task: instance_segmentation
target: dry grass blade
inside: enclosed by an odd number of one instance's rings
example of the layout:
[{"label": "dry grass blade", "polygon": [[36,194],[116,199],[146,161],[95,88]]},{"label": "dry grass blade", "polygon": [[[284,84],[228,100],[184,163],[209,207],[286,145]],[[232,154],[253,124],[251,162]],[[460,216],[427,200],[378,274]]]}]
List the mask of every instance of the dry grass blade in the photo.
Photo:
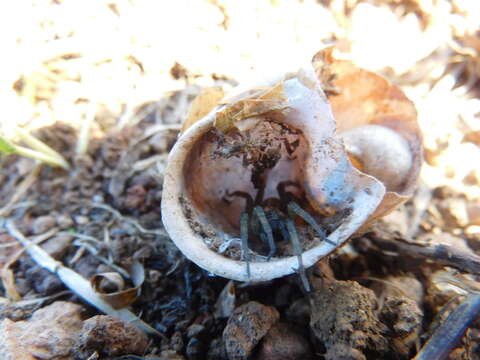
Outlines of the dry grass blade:
[{"label": "dry grass blade", "polygon": [[18,240],[25,248],[31,257],[37,264],[55,274],[61,279],[64,284],[76,294],[90,304],[106,314],[116,317],[131,323],[143,331],[148,334],[164,337],[163,335],[139,318],[133,313],[126,309],[116,310],[102,299],[93,289],[88,281],[80,275],[71,269],[66,267],[60,262],[55,260],[41,248],[23,235],[15,226],[11,220],[7,220],[5,226],[11,236]]},{"label": "dry grass blade", "polygon": [[52,165],[61,167],[68,170],[70,166],[63,156],[53,149],[24,130],[20,128],[16,127],[15,130],[16,133],[22,141],[33,149],[26,148],[21,146],[15,145],[15,152],[23,156],[33,158]]},{"label": "dry grass blade", "polygon": [[93,104],[90,104],[87,113],[83,122],[81,128],[79,136],[77,143],[76,151],[77,155],[84,155],[87,151],[90,138],[91,134],[91,127],[95,118],[96,108]]}]

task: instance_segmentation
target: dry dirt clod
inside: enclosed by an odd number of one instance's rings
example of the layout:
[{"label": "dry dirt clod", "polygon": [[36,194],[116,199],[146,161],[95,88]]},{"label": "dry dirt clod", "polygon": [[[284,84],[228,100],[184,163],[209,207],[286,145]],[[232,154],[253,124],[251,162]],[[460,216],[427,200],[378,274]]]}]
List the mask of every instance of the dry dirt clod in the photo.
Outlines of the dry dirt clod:
[{"label": "dry dirt clod", "polygon": [[247,359],[251,354],[253,349],[267,333],[270,329],[279,319],[279,313],[275,308],[267,306],[254,301],[252,301],[237,307],[229,319],[223,333],[223,339],[226,347],[227,355],[230,360],[234,360]]},{"label": "dry dirt clod", "polygon": [[390,328],[392,340],[392,344],[399,358],[408,358],[411,350],[418,342],[418,337],[421,330],[421,326],[423,318],[423,311],[419,309],[418,305],[413,299],[396,297],[387,297],[384,301],[380,316],[380,317]]},{"label": "dry dirt clod", "polygon": [[310,359],[312,354],[310,345],[305,338],[290,329],[289,325],[285,323],[276,323],[270,330],[264,338],[259,346],[260,348],[257,356],[256,357],[257,360],[291,360],[302,359],[306,360]]},{"label": "dry dirt clod", "polygon": [[57,301],[57,302],[36,311],[28,321],[22,321],[14,322],[8,319],[4,319],[0,326],[0,353],[2,356],[2,360],[29,360],[46,359],[73,360],[72,350],[75,340],[82,326],[81,312],[82,310],[81,306],[69,302]]},{"label": "dry dirt clod", "polygon": [[[381,354],[386,352],[388,344],[385,336],[387,329],[378,319],[376,314],[377,308],[377,301],[374,292],[352,281],[333,281],[322,289],[317,291],[313,294],[310,325],[315,336],[324,343],[329,354],[333,345],[344,344],[349,348]],[[361,359],[361,357],[344,357],[348,359]]]},{"label": "dry dirt clod", "polygon": [[95,350],[102,356],[118,356],[128,354],[143,354],[148,344],[148,340],[145,334],[140,331],[133,325],[108,315],[97,315],[85,321],[80,336],[78,336],[75,346],[75,352],[78,357],[82,359],[87,359]]},{"label": "dry dirt clod", "polygon": [[54,217],[49,215],[44,215],[46,216],[41,216],[36,218],[33,222],[31,226],[31,230],[33,234],[37,235],[38,234],[42,234],[46,232],[54,227],[56,223],[56,221]]},{"label": "dry dirt clod", "polygon": [[69,246],[73,239],[73,237],[69,235],[58,235],[49,239],[44,243],[40,246],[51,256],[56,259],[61,259],[65,254],[68,250]]},{"label": "dry dirt clod", "polygon": [[343,344],[335,344],[326,351],[325,358],[327,360],[366,360],[365,356],[362,352],[347,345]]}]

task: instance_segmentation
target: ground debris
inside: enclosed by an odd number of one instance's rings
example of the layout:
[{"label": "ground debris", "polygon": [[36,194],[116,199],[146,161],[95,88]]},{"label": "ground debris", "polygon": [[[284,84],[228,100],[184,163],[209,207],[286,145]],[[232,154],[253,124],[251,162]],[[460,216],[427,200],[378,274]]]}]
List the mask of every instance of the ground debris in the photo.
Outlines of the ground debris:
[{"label": "ground debris", "polygon": [[75,341],[82,326],[81,306],[68,302],[59,301],[36,311],[29,320],[14,322],[8,319],[4,319],[0,324],[0,353],[2,356],[2,360],[25,360],[48,359],[73,360],[72,348]]},{"label": "ground debris", "polygon": [[297,332],[291,329],[290,325],[279,322],[272,326],[272,327],[262,340],[260,344],[256,360],[291,360],[302,359],[307,360],[311,359],[312,353],[311,347],[307,340]]},{"label": "ground debris", "polygon": [[143,354],[148,344],[147,336],[134,326],[117,318],[106,315],[98,315],[84,321],[82,330],[75,343],[75,355],[80,359],[87,359],[96,350],[100,356],[116,356],[128,354]]},{"label": "ground debris", "polygon": [[[376,296],[372,290],[360,286],[357,282],[349,281],[339,281],[333,280],[312,295],[311,314],[310,326],[316,338],[324,344],[327,349],[327,359],[333,359],[339,345],[344,345],[341,352],[347,354],[347,349],[351,349],[352,354],[367,352],[381,354],[386,353],[388,349],[387,332],[387,328],[378,318],[377,312],[378,306]],[[361,359],[356,354],[352,359]]]},{"label": "ground debris", "polygon": [[252,301],[237,307],[229,319],[223,333],[223,339],[226,347],[227,355],[230,360],[234,360],[247,359],[251,354],[253,349],[267,333],[270,329],[279,319],[279,313],[275,308],[263,305],[257,302]]}]

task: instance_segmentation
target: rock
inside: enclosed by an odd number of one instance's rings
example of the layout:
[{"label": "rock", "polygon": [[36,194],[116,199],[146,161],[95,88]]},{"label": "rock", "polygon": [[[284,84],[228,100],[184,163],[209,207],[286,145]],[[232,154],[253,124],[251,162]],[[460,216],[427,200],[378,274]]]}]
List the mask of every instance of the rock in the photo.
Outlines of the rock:
[{"label": "rock", "polygon": [[44,295],[50,295],[63,289],[64,289],[64,285],[62,281],[56,275],[41,267],[37,266],[27,268],[25,272],[25,279],[27,280],[24,285],[28,289],[34,289],[38,293]]},{"label": "rock", "polygon": [[58,227],[63,230],[66,230],[74,226],[74,223],[70,215],[66,214],[59,214],[56,218],[56,222]]},{"label": "rock", "polygon": [[77,225],[84,225],[88,224],[90,220],[89,219],[87,216],[82,215],[78,215],[74,217],[74,220]]},{"label": "rock", "polygon": [[310,344],[299,334],[290,329],[289,325],[282,323],[278,323],[272,326],[272,327],[264,338],[259,346],[260,348],[256,360],[291,360],[302,359],[306,360],[310,359],[312,354]]},{"label": "rock", "polygon": [[148,337],[133,325],[111,316],[107,315],[97,315],[85,321],[80,335],[77,339],[75,346],[75,352],[77,356],[88,358],[94,351],[98,352],[100,356],[118,356],[128,354],[143,354],[146,349],[148,344]]},{"label": "rock", "polygon": [[208,360],[222,360],[227,359],[227,355],[225,345],[222,338],[215,338],[210,343],[206,358]]},{"label": "rock", "polygon": [[73,237],[69,235],[58,235],[49,239],[40,246],[55,259],[61,259],[68,249],[73,239]]},{"label": "rock", "polygon": [[177,352],[182,352],[183,349],[185,344],[182,336],[182,332],[180,331],[175,331],[172,335],[170,339],[170,348]]},{"label": "rock", "polygon": [[464,227],[468,225],[469,221],[469,216],[467,208],[467,203],[465,199],[461,198],[448,198],[441,201],[438,206],[438,209],[443,216],[446,225],[450,228]]},{"label": "rock", "polygon": [[200,324],[191,324],[187,329],[187,338],[197,337],[200,334],[205,330],[205,326],[204,326]]},{"label": "rock", "polygon": [[36,235],[38,234],[42,234],[53,228],[56,224],[55,218],[53,216],[48,215],[44,216],[41,216],[32,221],[31,228],[32,233]]},{"label": "rock", "polygon": [[343,344],[335,344],[327,350],[327,352],[325,355],[325,360],[366,360],[365,356],[362,352],[347,345]]},{"label": "rock", "polygon": [[385,324],[387,324],[391,332],[392,344],[399,359],[400,358],[409,358],[410,351],[418,341],[418,337],[420,332],[423,319],[423,312],[418,306],[415,300],[405,297],[386,297],[383,302],[380,317]]},{"label": "rock", "polygon": [[[325,344],[327,351],[331,354],[330,348],[341,343],[349,348],[356,349],[362,352],[375,352],[381,354],[387,351],[388,343],[384,336],[388,330],[377,318],[377,304],[376,297],[373,291],[364,287],[353,281],[339,281],[333,280],[321,289],[316,291],[313,296],[310,325],[316,338]],[[343,357],[347,359],[359,359],[362,357]]]},{"label": "rock", "polygon": [[0,324],[0,354],[2,354],[2,360],[31,360],[46,359],[73,360],[73,353],[72,351],[75,340],[82,326],[82,322],[81,315],[82,307],[68,302],[58,301],[34,312],[31,318],[27,321],[22,321],[14,322],[8,319],[4,319]]},{"label": "rock", "polygon": [[197,359],[201,356],[200,355],[204,353],[202,344],[197,338],[193,337],[194,338],[191,338],[187,344],[185,352],[188,359]]},{"label": "rock", "polygon": [[267,333],[270,329],[279,319],[279,313],[275,308],[264,305],[255,301],[251,301],[236,308],[228,321],[223,333],[223,339],[226,349],[228,358],[232,360],[247,359],[250,355],[253,349]]}]

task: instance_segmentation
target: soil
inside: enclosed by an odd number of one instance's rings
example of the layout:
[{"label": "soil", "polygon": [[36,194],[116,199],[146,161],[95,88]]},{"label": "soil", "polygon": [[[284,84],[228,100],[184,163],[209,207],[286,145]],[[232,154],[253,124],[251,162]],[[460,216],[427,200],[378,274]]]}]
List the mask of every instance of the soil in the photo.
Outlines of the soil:
[{"label": "soil", "polygon": [[[33,135],[62,154],[72,167],[67,171],[14,155],[0,157],[0,210],[8,209],[0,217],[0,355],[24,336],[37,336],[34,330],[20,333],[51,307],[75,311],[75,330],[52,329],[60,320],[34,325],[43,331],[50,326],[52,335],[70,332],[55,355],[56,343],[22,342],[35,345],[36,358],[73,360],[112,359],[179,360],[266,359],[412,359],[464,298],[465,294],[478,292],[480,237],[480,172],[468,154],[478,154],[480,143],[477,115],[470,115],[469,100],[478,100],[478,40],[478,21],[474,30],[464,27],[443,42],[458,42],[459,52],[438,46],[438,50],[414,62],[408,71],[400,71],[402,63],[383,68],[383,72],[420,99],[417,103],[425,139],[426,170],[413,197],[408,202],[306,272],[313,291],[307,294],[298,274],[259,284],[239,283],[211,275],[186,259],[177,249],[162,226],[161,215],[162,184],[168,153],[175,143],[189,104],[205,84],[229,87],[240,79],[227,73],[230,61],[224,61],[223,74],[204,69],[200,75],[192,64],[177,63],[154,81],[173,81],[177,90],[153,91],[156,100],[145,100],[132,110],[131,104],[111,102],[96,109],[95,124],[86,154],[76,155],[79,124],[59,121],[50,126],[34,126]],[[39,244],[54,258],[88,279],[97,274],[126,271],[134,262],[141,262],[146,278],[130,310],[163,335],[145,339],[132,328],[106,316],[80,298],[54,274],[36,264],[3,225],[10,220],[24,236]],[[66,90],[59,85],[81,79],[76,53],[49,59],[42,71],[21,69],[12,89],[32,101],[38,116],[61,109],[56,96]],[[93,86],[84,89],[96,94],[98,68],[128,64],[130,74],[161,73],[153,68],[155,61],[124,56],[121,60],[99,59],[85,65],[94,74],[81,80]],[[435,26],[443,8],[412,0],[382,2],[381,9],[401,9],[395,13],[416,16],[424,28]],[[447,358],[480,360],[480,320],[474,319]],[[204,1],[220,12],[211,13],[224,19],[214,26],[239,34],[235,13],[225,1]],[[358,2],[364,11],[373,11],[365,1],[353,1],[341,11],[336,1],[320,1],[314,6],[327,6],[340,23],[354,21],[350,16]],[[458,109],[449,123],[435,123],[441,114],[424,115],[426,109],[433,112]],[[471,11],[463,10],[459,1],[453,1],[451,12],[472,23]],[[108,19],[125,12],[124,5],[109,1]],[[26,191],[10,205],[25,179],[39,171]],[[264,19],[277,19],[271,3],[258,7],[268,15]],[[71,109],[83,109],[86,102],[81,92]],[[118,126],[125,111],[135,120]],[[101,342],[88,336],[96,329],[101,332]],[[437,280],[447,270],[450,284]],[[453,72],[456,77],[449,89],[445,82]],[[76,33],[59,27],[60,37]],[[199,55],[196,51],[183,58],[185,63]],[[408,43],[408,49],[419,49],[424,45]],[[61,7],[62,1],[52,1],[49,6]],[[242,61],[242,66],[249,71],[252,65]],[[428,95],[446,93],[445,99]],[[356,22],[370,17],[357,15]],[[465,67],[451,70],[454,63]],[[256,44],[255,51],[268,46]],[[249,58],[235,53],[232,58]],[[134,286],[126,277],[126,287]],[[128,336],[138,338],[129,344]]]},{"label": "soil", "polygon": [[[238,349],[230,350],[225,338],[235,338],[235,331],[229,330],[227,324],[248,304],[267,306],[277,314],[264,331],[256,327],[265,326],[265,320],[248,325],[256,340],[241,332],[244,341],[254,342],[248,354],[259,359],[269,359],[271,342],[293,341],[292,354],[284,353],[285,358],[293,359],[298,352],[311,359],[408,359],[421,347],[438,312],[454,295],[443,291],[432,282],[432,274],[443,267],[424,260],[375,247],[375,242],[405,237],[407,214],[415,211],[415,197],[399,210],[363,236],[351,240],[349,246],[338,251],[308,273],[315,291],[306,295],[297,275],[261,284],[236,284],[226,293],[221,291],[229,284],[227,279],[212,276],[184,258],[163,230],[161,219],[162,174],[157,172],[155,162],[137,171],[135,165],[152,156],[160,155],[143,135],[151,124],[148,116],[135,126],[91,140],[86,156],[74,157],[75,131],[64,123],[37,130],[35,136],[62,153],[73,164],[71,172],[43,166],[35,182],[8,216],[25,236],[33,237],[54,229],[49,252],[87,279],[98,273],[115,270],[108,263],[124,268],[137,259],[144,265],[146,277],[142,292],[131,308],[146,322],[165,335],[165,339],[151,338],[146,354],[177,354],[189,359],[247,358]],[[41,307],[60,299],[81,304],[91,316],[99,312],[84,303],[72,292],[67,292],[57,276],[38,266],[27,256],[21,256],[12,267],[16,289],[22,298],[49,297]],[[26,160],[11,156],[3,161],[1,199],[8,199],[23,178],[22,169]],[[430,208],[449,212],[449,204],[463,197],[450,189],[433,189]],[[8,303],[1,308],[0,317],[17,321],[28,319],[39,306],[25,306]],[[417,231],[420,237],[446,218],[437,218],[435,210],[424,213]],[[459,345],[473,359],[477,358],[479,344],[471,341],[475,333],[473,326]],[[271,326],[279,321],[290,329],[288,333],[278,330],[261,342]],[[168,130],[161,134],[169,140],[164,155],[173,146],[176,130]],[[234,297],[231,309],[218,316],[219,308]],[[97,350],[92,346],[90,354],[88,348],[82,348],[83,360]],[[14,239],[3,233],[2,242],[9,243]],[[5,260],[12,256],[12,248],[2,254]],[[453,226],[457,226],[453,215],[446,220]],[[471,251],[468,242],[464,242],[465,250]]]}]

